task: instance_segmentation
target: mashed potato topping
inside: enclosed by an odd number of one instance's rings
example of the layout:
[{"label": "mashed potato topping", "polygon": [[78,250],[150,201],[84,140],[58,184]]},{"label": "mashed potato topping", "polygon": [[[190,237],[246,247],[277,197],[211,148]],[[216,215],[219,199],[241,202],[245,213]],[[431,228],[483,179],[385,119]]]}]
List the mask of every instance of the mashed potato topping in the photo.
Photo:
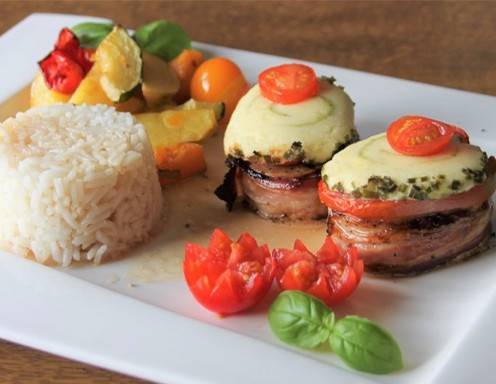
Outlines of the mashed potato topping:
[{"label": "mashed potato topping", "polygon": [[392,149],[387,140],[386,134],[382,133],[368,138],[349,146],[336,155],[333,159],[324,165],[322,169],[322,178],[330,189],[348,193],[357,193],[367,197],[389,199],[399,199],[408,198],[423,199],[427,198],[435,199],[466,191],[486,179],[485,169],[487,157],[478,146],[455,142],[441,153],[429,156],[405,156]]},{"label": "mashed potato topping", "polygon": [[354,116],[353,103],[347,94],[339,87],[332,85],[329,81],[322,79],[320,83],[320,91],[318,95],[310,99],[295,104],[285,105],[274,103],[262,96],[258,85],[254,86],[240,101],[232,117],[225,133],[224,148],[226,155],[231,155],[248,159],[255,157],[270,157],[271,161],[279,162],[291,155],[296,148],[304,162],[320,164],[330,159],[334,153],[340,146],[353,140],[356,136],[354,124]]}]

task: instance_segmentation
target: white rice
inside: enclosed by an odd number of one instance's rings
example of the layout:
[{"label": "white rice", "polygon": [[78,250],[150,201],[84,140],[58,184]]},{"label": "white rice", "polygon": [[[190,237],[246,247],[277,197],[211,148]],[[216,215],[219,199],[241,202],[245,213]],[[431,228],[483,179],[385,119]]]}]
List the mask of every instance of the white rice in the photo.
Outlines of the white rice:
[{"label": "white rice", "polygon": [[101,105],[95,106],[74,106],[69,103],[54,106],[34,108],[0,124],[0,247],[26,257],[32,257],[43,264],[53,262],[66,266],[74,260],[92,260],[97,263],[106,258],[123,253],[130,247],[147,239],[160,218],[162,197],[151,146],[143,126],[135,121],[131,114],[116,112],[113,108]]}]

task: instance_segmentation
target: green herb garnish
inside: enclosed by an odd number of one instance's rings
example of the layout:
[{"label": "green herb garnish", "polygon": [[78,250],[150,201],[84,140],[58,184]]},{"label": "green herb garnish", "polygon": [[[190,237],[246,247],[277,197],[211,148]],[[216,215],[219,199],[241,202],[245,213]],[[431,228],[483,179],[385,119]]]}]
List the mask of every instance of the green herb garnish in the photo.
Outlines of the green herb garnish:
[{"label": "green herb garnish", "polygon": [[347,316],[336,322],[329,340],[332,349],[348,366],[361,371],[378,374],[386,374],[403,368],[402,355],[399,346],[390,333],[368,319],[356,316]]},{"label": "green herb garnish", "polygon": [[270,308],[268,317],[271,328],[281,340],[289,344],[308,349],[315,348],[328,340],[335,323],[335,316],[321,300],[315,300],[312,296],[296,291],[285,291],[279,295]]},{"label": "green herb garnish", "polygon": [[112,23],[104,23],[86,22],[75,25],[71,28],[72,32],[76,35],[82,47],[91,48],[97,48],[100,43],[112,30],[114,26]]},{"label": "green herb garnish", "polygon": [[142,50],[159,57],[166,61],[170,61],[180,54],[183,50],[191,47],[191,40],[182,27],[177,24],[164,20],[158,20],[142,26],[137,29],[133,37],[136,41]]},{"label": "green herb garnish", "polygon": [[301,348],[312,349],[328,342],[333,351],[350,367],[362,371],[377,374],[385,374],[401,369],[403,364],[401,351],[398,344],[390,333],[368,319],[356,316],[347,316],[336,321],[334,313],[321,300],[300,291],[283,291],[277,298],[270,307],[268,317],[270,327],[277,337],[287,343]]}]

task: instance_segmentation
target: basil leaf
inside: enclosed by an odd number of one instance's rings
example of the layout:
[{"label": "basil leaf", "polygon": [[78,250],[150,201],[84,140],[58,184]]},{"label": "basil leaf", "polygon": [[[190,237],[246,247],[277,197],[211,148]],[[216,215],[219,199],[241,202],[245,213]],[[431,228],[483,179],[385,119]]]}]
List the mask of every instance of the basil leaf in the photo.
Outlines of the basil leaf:
[{"label": "basil leaf", "polygon": [[113,24],[109,23],[99,23],[87,22],[85,23],[81,23],[74,26],[71,29],[79,40],[81,46],[86,47],[93,48],[97,48],[101,41],[111,32],[113,28]]},{"label": "basil leaf", "polygon": [[300,347],[309,349],[314,348],[327,341],[330,335],[334,325],[335,319],[334,313],[321,301],[311,296],[299,291],[283,291],[277,298],[270,307],[268,316],[269,324],[273,332],[284,342]]},{"label": "basil leaf", "polygon": [[191,47],[191,40],[185,31],[177,24],[163,20],[158,20],[145,25],[137,29],[134,35],[134,38],[142,50],[157,56],[167,61],[170,61],[180,54],[183,50]]},{"label": "basil leaf", "polygon": [[378,374],[383,374],[398,370],[403,367],[402,356],[399,346],[392,336],[385,330],[370,320],[356,316],[347,316],[336,322],[330,337],[330,345],[333,350],[348,366],[361,371]]}]

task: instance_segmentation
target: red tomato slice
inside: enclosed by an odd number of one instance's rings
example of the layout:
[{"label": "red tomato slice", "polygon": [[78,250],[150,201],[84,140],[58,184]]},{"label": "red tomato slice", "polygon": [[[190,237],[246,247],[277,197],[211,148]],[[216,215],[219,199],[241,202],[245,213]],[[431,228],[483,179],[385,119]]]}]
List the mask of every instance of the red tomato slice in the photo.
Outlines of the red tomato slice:
[{"label": "red tomato slice", "polygon": [[292,104],[300,102],[312,97],[318,94],[319,88],[317,77],[313,69],[308,66],[301,64],[287,64],[269,68],[259,74],[258,81],[262,95],[266,98],[276,103],[285,104]]},{"label": "red tomato slice", "polygon": [[295,241],[294,249],[274,249],[272,254],[276,262],[276,278],[281,290],[298,290],[306,292],[321,299],[328,305],[336,305],[343,301],[355,290],[359,283],[364,270],[363,261],[359,259],[357,250],[352,247],[342,254],[329,236],[327,237],[323,245],[315,255],[310,252],[300,240]]},{"label": "red tomato slice", "polygon": [[84,72],[79,64],[68,56],[64,51],[54,51],[39,63],[43,73],[46,84],[49,88],[65,94],[70,94],[75,91],[84,76]]},{"label": "red tomato slice", "polygon": [[418,116],[403,116],[390,124],[387,131],[387,139],[392,148],[398,152],[406,155],[417,156],[426,156],[438,153],[447,147],[455,135],[461,138],[462,141],[469,142],[468,135],[463,129],[435,120],[426,117]]},{"label": "red tomato slice", "polygon": [[432,200],[415,200],[411,199],[397,200],[387,200],[356,198],[350,194],[342,193],[335,191],[331,191],[322,180],[319,184],[319,195],[320,201],[332,210],[336,212],[345,213],[364,219],[373,220],[385,220],[389,221],[402,220],[409,218],[436,212],[443,212],[455,209],[469,209],[480,205],[489,199],[495,189],[495,184],[494,176],[490,176],[484,183],[480,184],[465,192],[459,193],[445,198]]},{"label": "red tomato slice", "polygon": [[207,249],[195,244],[189,243],[185,244],[185,258],[183,264],[183,270],[187,284],[198,302],[211,311],[224,315],[236,313],[247,309],[257,304],[265,295],[271,286],[275,269],[275,264],[266,245],[259,246],[254,238],[245,232],[235,243],[221,229],[215,229],[212,234]]}]

